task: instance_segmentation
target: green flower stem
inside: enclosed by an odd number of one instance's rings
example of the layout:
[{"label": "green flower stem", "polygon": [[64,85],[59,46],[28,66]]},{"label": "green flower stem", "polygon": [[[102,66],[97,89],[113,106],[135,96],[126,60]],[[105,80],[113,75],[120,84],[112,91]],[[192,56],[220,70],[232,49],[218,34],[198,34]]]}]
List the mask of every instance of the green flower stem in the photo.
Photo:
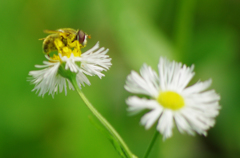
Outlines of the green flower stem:
[{"label": "green flower stem", "polygon": [[73,76],[70,80],[74,87],[77,91],[80,96],[89,109],[96,117],[102,124],[113,137],[116,138],[121,145],[124,149],[125,153],[127,157],[128,158],[137,158],[129,149],[128,147],[120,136],[117,132],[108,122],[94,107],[89,101],[83,93],[78,86],[76,81],[76,77]]},{"label": "green flower stem", "polygon": [[159,134],[160,133],[156,130],[151,142],[145,154],[144,158],[147,158],[150,153],[151,150]]}]

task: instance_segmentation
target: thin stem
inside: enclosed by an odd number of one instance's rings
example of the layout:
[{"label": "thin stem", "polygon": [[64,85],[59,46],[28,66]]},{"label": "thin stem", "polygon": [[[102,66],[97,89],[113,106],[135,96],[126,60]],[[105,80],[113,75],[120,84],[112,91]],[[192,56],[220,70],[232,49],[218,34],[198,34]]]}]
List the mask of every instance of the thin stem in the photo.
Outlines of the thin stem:
[{"label": "thin stem", "polygon": [[83,93],[78,86],[75,78],[73,79],[71,79],[71,83],[72,83],[74,87],[77,91],[80,96],[89,109],[97,118],[107,130],[110,134],[116,138],[125,150],[125,151],[129,158],[137,158],[129,149],[128,147],[120,136],[117,132],[103,116],[99,113],[89,101]]},{"label": "thin stem", "polygon": [[145,154],[144,158],[147,158],[150,153],[151,150],[159,134],[160,133],[156,130],[151,142]]}]

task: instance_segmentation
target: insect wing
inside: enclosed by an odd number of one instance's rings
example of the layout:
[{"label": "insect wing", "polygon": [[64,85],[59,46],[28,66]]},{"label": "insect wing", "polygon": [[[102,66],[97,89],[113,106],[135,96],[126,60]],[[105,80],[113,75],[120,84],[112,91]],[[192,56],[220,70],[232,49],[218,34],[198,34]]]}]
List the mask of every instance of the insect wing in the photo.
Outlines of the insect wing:
[{"label": "insect wing", "polygon": [[51,30],[44,30],[44,33],[53,34],[63,33],[61,31]]}]

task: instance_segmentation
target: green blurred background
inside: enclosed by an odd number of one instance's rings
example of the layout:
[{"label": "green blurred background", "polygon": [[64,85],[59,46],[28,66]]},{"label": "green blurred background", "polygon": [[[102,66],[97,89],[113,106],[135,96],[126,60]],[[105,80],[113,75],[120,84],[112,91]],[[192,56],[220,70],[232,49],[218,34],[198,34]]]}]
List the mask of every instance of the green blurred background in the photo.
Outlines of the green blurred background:
[{"label": "green blurred background", "polygon": [[240,44],[240,0],[152,0],[148,1],[142,0],[85,0],[81,1],[73,0],[62,1],[56,0],[16,0],[8,1],[0,0],[0,35],[1,39],[0,46],[1,50],[0,57],[1,61],[0,96],[0,157],[7,158],[114,158],[121,158],[103,134],[99,132],[89,119],[92,115],[75,91],[69,91],[67,96],[63,93],[56,95],[54,99],[46,94],[43,98],[31,91],[34,86],[27,82],[28,72],[35,69],[33,65],[40,64],[46,59],[42,53],[42,41],[37,40],[46,36],[43,32],[44,29],[55,29],[67,27],[83,30],[92,36],[83,52],[92,47],[99,40],[101,45],[110,49],[109,54],[112,59],[112,66],[109,71],[104,72],[106,76],[100,80],[98,77],[88,77],[92,85],[84,87],[83,91],[96,108],[102,113],[117,130],[132,150],[140,158],[142,158],[155,130],[155,126],[147,131],[139,123],[142,114],[130,117],[126,110],[125,100],[130,94],[123,89],[126,77],[132,69],[138,71],[144,62],[150,65],[156,70],[158,61],[160,56],[165,56],[172,60],[180,61],[189,65],[194,64],[196,73],[192,83],[201,80],[213,79],[212,87],[221,95],[221,102],[222,108],[215,127],[210,129],[207,137],[182,135],[175,128],[173,137],[163,142],[161,136],[155,145],[149,158],[181,158],[192,157],[196,158],[225,157],[240,157],[240,108],[239,104],[240,76]]}]

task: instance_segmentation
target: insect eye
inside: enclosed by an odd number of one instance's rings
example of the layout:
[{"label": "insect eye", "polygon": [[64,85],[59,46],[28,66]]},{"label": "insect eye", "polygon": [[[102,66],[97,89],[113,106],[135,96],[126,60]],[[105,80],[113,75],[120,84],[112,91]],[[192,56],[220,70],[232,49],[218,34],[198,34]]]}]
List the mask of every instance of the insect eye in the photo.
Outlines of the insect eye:
[{"label": "insect eye", "polygon": [[81,30],[79,30],[77,34],[77,40],[82,44],[84,44],[85,38],[85,33]]}]

